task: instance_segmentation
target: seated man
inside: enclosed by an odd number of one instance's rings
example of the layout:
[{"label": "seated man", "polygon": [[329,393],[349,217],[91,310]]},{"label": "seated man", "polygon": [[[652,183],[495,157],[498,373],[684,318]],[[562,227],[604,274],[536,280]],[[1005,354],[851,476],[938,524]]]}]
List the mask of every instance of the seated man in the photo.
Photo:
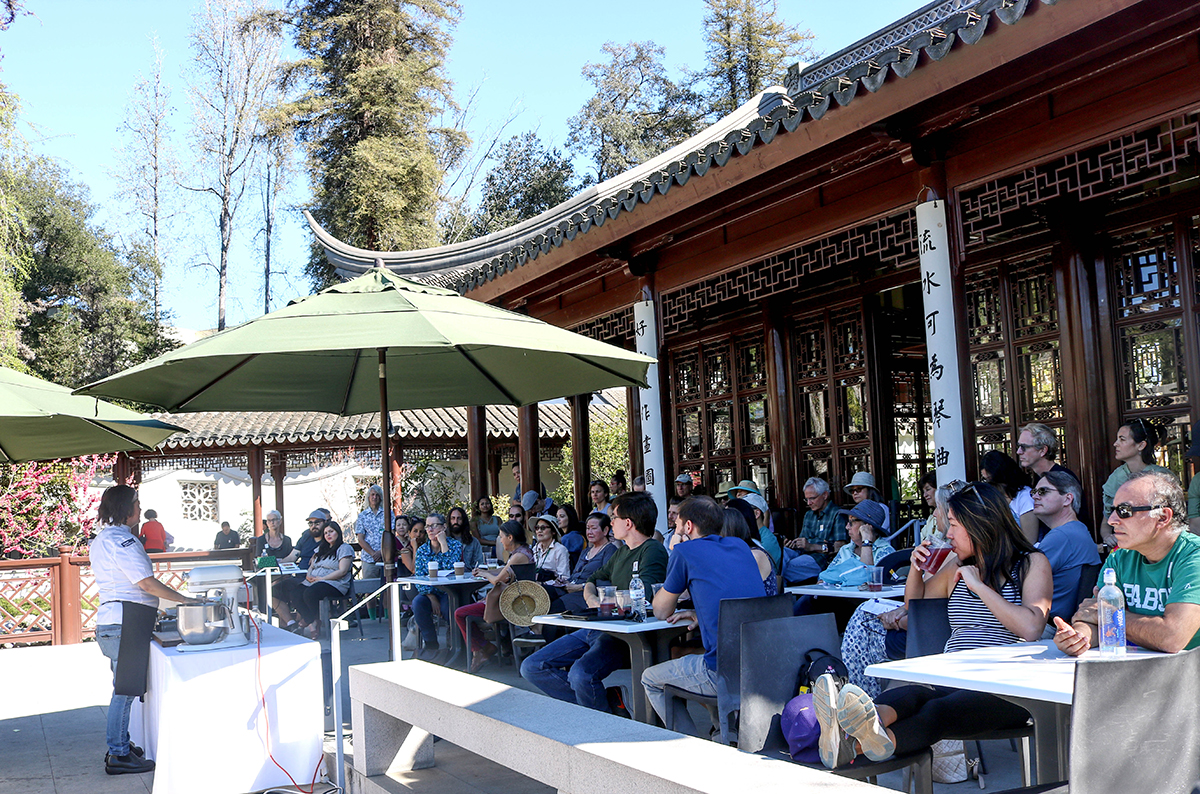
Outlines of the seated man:
[{"label": "seated man", "polygon": [[[580,629],[550,643],[524,660],[520,672],[524,678],[552,697],[602,711],[610,711],[602,680],[614,671],[628,666],[628,652],[626,644],[603,631]],[[635,562],[648,595],[664,579],[668,557],[667,551],[661,543],[651,542],[658,516],[657,508],[652,497],[646,492],[627,492],[616,497],[612,504],[612,530],[615,538],[625,542],[601,568],[590,576],[584,590],[584,597],[588,607],[597,607],[599,603],[597,583],[610,583],[621,590],[628,589]]]},{"label": "seated man", "polygon": [[805,483],[803,490],[805,501],[810,511],[804,514],[800,536],[788,542],[788,546],[813,558],[823,571],[832,557],[849,539],[845,519],[839,515],[837,505],[833,503],[829,483],[818,477],[811,477]]},{"label": "seated man", "polygon": [[1054,590],[1047,631],[1043,636],[1049,639],[1055,632],[1053,617],[1069,619],[1077,607],[1075,600],[1078,590],[1082,566],[1101,562],[1095,543],[1086,526],[1078,519],[1075,508],[1082,500],[1081,485],[1071,474],[1065,471],[1050,470],[1043,474],[1033,490],[1034,513],[1049,530],[1036,545],[1046,556],[1051,566]]},{"label": "seated man", "polygon": [[[1172,475],[1145,470],[1134,475],[1119,487],[1114,497],[1114,509],[1109,518],[1118,546],[1108,557],[1097,581],[1102,587],[1104,570],[1113,569],[1126,601],[1126,641],[1148,649],[1172,653],[1200,646],[1200,537],[1186,531],[1186,499],[1180,484]],[[1099,644],[1097,599],[1085,599],[1069,624],[1057,617],[1055,643],[1065,653],[1076,657]]]},{"label": "seated man", "polygon": [[[764,595],[763,581],[749,546],[737,537],[721,537],[724,520],[723,508],[708,496],[693,496],[681,503],[676,531],[688,540],[677,545],[670,557],[665,583],[653,601],[655,617],[674,623],[688,619],[691,629],[699,626],[705,651],[704,655],[690,654],[645,669],[641,681],[650,703],[658,715],[665,720],[666,709],[665,686],[671,684],[691,692],[712,696],[717,695],[716,658],[720,604],[722,599],[760,597]],[[695,727],[684,704],[677,703],[675,725],[683,733],[695,733]],[[675,611],[680,596],[686,590],[691,596],[695,610]]]}]

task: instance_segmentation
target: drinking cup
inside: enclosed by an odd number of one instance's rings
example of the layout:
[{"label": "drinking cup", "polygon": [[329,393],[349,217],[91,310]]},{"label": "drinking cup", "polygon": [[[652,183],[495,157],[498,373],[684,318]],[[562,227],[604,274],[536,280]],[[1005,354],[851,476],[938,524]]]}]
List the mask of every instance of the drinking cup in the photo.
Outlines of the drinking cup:
[{"label": "drinking cup", "polygon": [[434,562],[428,562],[428,578],[436,578],[439,574],[438,568],[438,564],[435,560]]},{"label": "drinking cup", "polygon": [[454,572],[455,576],[463,576],[465,573],[465,563],[461,562],[454,562]]},{"label": "drinking cup", "polygon": [[603,617],[612,616],[615,612],[617,600],[617,590],[615,586],[602,586],[600,589],[600,602],[598,614]]},{"label": "drinking cup", "polygon": [[616,593],[616,614],[623,617],[628,615],[631,611],[632,601],[631,595],[629,590],[618,590]]},{"label": "drinking cup", "polygon": [[930,573],[935,573],[941,567],[945,560],[952,550],[952,544],[946,539],[935,535],[931,540],[928,549],[928,555],[923,564],[919,565],[920,570]]},{"label": "drinking cup", "polygon": [[868,582],[868,591],[877,592],[882,591],[883,587],[883,579],[884,569],[881,565],[870,568],[870,578]]}]

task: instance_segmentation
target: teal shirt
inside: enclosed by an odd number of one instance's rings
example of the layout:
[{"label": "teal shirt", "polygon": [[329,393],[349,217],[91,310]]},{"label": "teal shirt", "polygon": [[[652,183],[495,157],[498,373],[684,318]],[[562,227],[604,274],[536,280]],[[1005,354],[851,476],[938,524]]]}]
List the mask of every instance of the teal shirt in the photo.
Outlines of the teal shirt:
[{"label": "teal shirt", "polygon": [[[1107,521],[1112,512],[1115,495],[1120,486],[1126,482],[1133,474],[1127,464],[1123,464],[1113,471],[1102,488],[1104,509],[1102,523]],[[1175,476],[1171,470],[1154,464],[1147,464],[1143,470],[1168,474]]]},{"label": "teal shirt", "polygon": [[[1124,593],[1127,612],[1146,616],[1162,616],[1168,603],[1200,603],[1200,537],[1185,530],[1179,534],[1167,557],[1152,564],[1140,553],[1119,548],[1110,553],[1100,573],[1096,587],[1104,587],[1103,572],[1108,569],[1116,570],[1117,584]],[[1187,651],[1200,646],[1200,630],[1186,645]]]},{"label": "teal shirt", "polygon": [[1200,518],[1200,472],[1193,476],[1188,488],[1188,500],[1187,519]]}]

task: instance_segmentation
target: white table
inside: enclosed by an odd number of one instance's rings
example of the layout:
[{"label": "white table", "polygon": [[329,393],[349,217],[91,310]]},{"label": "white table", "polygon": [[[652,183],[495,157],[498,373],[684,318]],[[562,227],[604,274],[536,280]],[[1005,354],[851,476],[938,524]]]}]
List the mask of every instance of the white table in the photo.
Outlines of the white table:
[{"label": "white table", "polygon": [[[270,626],[263,626],[261,664],[256,666],[258,647],[254,641],[241,647],[186,653],[151,642],[146,702],[134,701],[130,723],[130,737],[145,749],[146,756],[156,761],[154,788],[156,794],[241,794],[292,783],[269,757],[265,740],[269,722],[271,755],[305,788],[323,757],[324,724],[320,650],[317,643]],[[258,684],[260,678],[265,692],[266,714],[262,708]]]},{"label": "white table", "polygon": [[[1028,710],[1034,719],[1037,784],[1066,779],[1070,708],[1072,702],[1076,658],[1065,655],[1056,648],[1052,640],[1037,641],[920,657],[871,665],[864,672],[874,677],[995,694]],[[1131,655],[1159,655],[1152,651],[1130,648],[1126,652]],[[1096,659],[1100,651],[1093,649],[1080,658]]]},{"label": "white table", "polygon": [[[438,576],[434,578],[427,575],[403,577],[395,581],[410,585],[422,585],[440,588],[447,594],[450,613],[447,617],[449,624],[447,632],[452,655],[446,662],[447,666],[455,664],[464,653],[464,643],[454,621],[454,612],[464,604],[469,596],[490,583],[487,579],[473,576],[469,571],[460,576],[454,574],[452,570],[439,570]],[[502,570],[498,567],[495,572]]]},{"label": "white table", "polygon": [[685,621],[675,624],[650,616],[641,622],[629,620],[583,620],[567,618],[557,614],[534,616],[534,624],[550,625],[574,629],[591,629],[611,634],[629,645],[631,661],[631,698],[630,709],[633,719],[649,724],[654,724],[655,715],[650,707],[641,683],[642,672],[647,668],[669,658],[669,642],[671,638],[685,632],[689,623]]},{"label": "white table", "polygon": [[885,585],[881,590],[873,591],[861,589],[856,585],[852,586],[839,587],[825,584],[793,586],[785,588],[785,592],[794,595],[805,595],[827,597],[849,598],[865,600],[876,598],[903,598],[905,589],[904,585]]}]

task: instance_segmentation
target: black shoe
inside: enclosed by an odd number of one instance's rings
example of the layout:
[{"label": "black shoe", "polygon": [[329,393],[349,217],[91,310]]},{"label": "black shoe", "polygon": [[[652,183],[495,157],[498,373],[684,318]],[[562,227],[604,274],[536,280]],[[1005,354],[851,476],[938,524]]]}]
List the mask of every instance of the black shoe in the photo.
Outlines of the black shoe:
[{"label": "black shoe", "polygon": [[629,719],[633,719],[629,711],[623,701],[622,692],[620,687],[613,686],[606,688],[605,692],[610,712],[614,714]]},{"label": "black shoe", "polygon": [[[131,742],[129,744],[129,754],[140,758],[144,757],[144,750]],[[105,757],[105,763],[107,764],[111,758],[110,754],[106,752]]]},{"label": "black shoe", "polygon": [[105,770],[108,775],[131,774],[150,772],[155,769],[155,762],[131,753],[127,755],[106,758]]}]

